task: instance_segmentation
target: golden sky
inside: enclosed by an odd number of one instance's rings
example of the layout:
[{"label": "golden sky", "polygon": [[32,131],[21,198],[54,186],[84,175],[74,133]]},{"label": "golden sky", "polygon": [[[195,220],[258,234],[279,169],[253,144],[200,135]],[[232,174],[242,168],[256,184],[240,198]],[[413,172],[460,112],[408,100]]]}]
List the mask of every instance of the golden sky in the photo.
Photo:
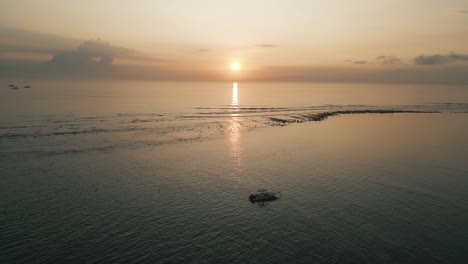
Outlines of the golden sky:
[{"label": "golden sky", "polygon": [[[79,71],[80,60],[75,68],[72,64],[75,60],[90,59],[97,63],[104,55],[111,58],[103,61],[100,65],[108,64],[135,77],[150,78],[223,80],[232,78],[252,80],[309,80],[310,73],[323,75],[384,74],[406,70],[415,71],[419,74],[451,68],[464,69],[468,59],[468,2],[464,0],[405,0],[340,0],[317,1],[313,0],[284,0],[232,1],[210,0],[185,1],[177,0],[167,1],[145,0],[134,1],[114,0],[88,0],[74,1],[52,0],[3,0],[0,4],[0,60],[1,68],[5,69],[7,62],[14,66],[29,60],[36,63],[42,60],[60,66],[65,63],[75,71]],[[234,78],[229,65],[236,60],[243,66]],[[11,65],[8,72],[16,73]],[[69,53],[56,58],[59,53]]]}]

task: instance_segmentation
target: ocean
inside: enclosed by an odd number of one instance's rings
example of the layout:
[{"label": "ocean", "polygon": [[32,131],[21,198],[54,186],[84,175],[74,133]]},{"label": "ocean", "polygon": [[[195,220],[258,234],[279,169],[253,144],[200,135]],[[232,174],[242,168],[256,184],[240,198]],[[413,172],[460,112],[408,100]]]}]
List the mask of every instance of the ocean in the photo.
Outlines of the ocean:
[{"label": "ocean", "polygon": [[[9,89],[7,81],[0,81],[0,257],[0,263],[373,263],[464,263],[468,257],[468,140],[468,88],[463,86],[283,83],[219,83],[118,81],[21,81],[32,88]],[[249,203],[248,194],[262,188],[282,192],[282,199],[260,204]]]}]

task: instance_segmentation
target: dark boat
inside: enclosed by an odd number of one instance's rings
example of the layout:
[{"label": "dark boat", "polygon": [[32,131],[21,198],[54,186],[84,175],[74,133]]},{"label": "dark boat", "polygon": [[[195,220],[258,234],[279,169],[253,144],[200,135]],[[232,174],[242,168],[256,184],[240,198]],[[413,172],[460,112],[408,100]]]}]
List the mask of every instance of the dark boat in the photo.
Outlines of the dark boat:
[{"label": "dark boat", "polygon": [[23,87],[25,88],[31,88],[31,86],[27,85],[25,86]]},{"label": "dark boat", "polygon": [[249,195],[249,201],[253,203],[260,202],[271,201],[276,200],[280,198],[280,193],[272,192],[265,189],[261,189],[256,192]]}]

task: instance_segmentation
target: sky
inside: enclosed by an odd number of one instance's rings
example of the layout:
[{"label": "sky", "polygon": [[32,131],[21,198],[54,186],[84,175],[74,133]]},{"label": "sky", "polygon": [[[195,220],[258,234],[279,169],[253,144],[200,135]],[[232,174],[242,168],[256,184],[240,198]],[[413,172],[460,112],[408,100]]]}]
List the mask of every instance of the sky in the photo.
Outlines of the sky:
[{"label": "sky", "polygon": [[[329,0],[325,1],[305,0],[244,0],[232,1],[210,0],[185,1],[179,0],[164,1],[160,0],[86,0],[74,1],[52,0],[1,0],[0,5],[0,78],[68,78],[91,79],[148,79],[222,81],[229,80],[264,81],[366,82],[468,84],[468,2],[464,0],[378,0]],[[231,71],[230,66],[235,61],[241,65],[240,71]]]}]

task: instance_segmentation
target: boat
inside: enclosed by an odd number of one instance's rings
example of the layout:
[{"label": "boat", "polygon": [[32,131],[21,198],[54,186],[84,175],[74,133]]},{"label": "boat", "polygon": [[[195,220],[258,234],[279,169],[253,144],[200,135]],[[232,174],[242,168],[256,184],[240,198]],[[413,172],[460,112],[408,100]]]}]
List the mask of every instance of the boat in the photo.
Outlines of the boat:
[{"label": "boat", "polygon": [[27,85],[25,86],[23,87],[25,88],[31,88],[31,86]]},{"label": "boat", "polygon": [[267,189],[259,189],[261,190],[257,190],[257,192],[249,195],[249,201],[252,203],[260,202],[271,201],[279,199],[281,197],[281,193],[277,192],[268,191]]}]

